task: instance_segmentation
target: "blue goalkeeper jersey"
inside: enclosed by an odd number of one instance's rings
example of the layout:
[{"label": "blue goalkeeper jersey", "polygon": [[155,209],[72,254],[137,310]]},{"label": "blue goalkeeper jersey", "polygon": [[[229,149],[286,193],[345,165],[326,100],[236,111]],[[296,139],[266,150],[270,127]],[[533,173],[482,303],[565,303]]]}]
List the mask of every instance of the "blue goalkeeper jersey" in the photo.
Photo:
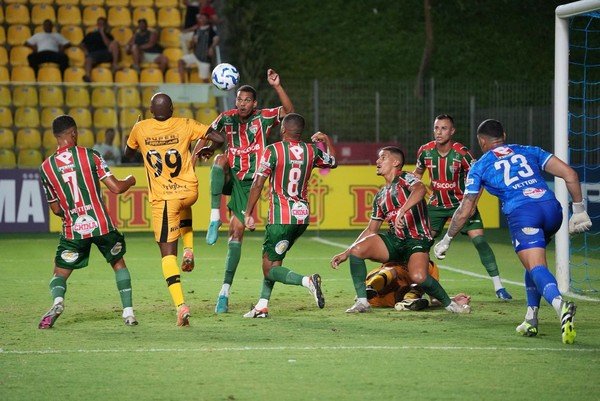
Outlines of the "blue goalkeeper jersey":
[{"label": "blue goalkeeper jersey", "polygon": [[502,145],[486,152],[480,159],[473,164],[467,176],[465,194],[477,194],[483,186],[490,193],[500,199],[503,213],[507,215],[517,208],[528,203],[556,199],[554,194],[547,185],[542,175],[545,165],[553,155],[539,147],[512,144],[508,145]]}]

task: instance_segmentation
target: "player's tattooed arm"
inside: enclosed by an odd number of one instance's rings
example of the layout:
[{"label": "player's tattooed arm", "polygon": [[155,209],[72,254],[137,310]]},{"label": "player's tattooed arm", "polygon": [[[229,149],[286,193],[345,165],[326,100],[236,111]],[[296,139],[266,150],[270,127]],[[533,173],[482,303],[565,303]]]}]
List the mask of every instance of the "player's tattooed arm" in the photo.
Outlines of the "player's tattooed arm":
[{"label": "player's tattooed arm", "polygon": [[455,237],[460,231],[465,224],[468,219],[473,213],[477,205],[477,202],[479,198],[479,193],[467,193],[464,197],[460,205],[455,212],[450,223],[447,233],[450,237]]}]

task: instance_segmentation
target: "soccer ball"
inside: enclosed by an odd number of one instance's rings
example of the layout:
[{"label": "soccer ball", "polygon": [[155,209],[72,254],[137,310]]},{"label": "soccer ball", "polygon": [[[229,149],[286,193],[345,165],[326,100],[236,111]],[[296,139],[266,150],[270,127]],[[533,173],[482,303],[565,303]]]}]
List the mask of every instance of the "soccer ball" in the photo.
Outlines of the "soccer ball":
[{"label": "soccer ball", "polygon": [[238,84],[240,76],[238,70],[233,65],[226,63],[221,63],[216,66],[213,70],[211,76],[212,82],[218,89],[227,91],[232,89]]}]

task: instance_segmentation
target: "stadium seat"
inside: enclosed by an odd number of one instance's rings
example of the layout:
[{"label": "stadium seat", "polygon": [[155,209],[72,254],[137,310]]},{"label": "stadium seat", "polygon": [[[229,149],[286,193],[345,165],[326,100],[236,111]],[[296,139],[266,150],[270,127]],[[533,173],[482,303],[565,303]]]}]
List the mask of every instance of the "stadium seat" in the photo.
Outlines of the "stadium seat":
[{"label": "stadium seat", "polygon": [[44,20],[48,19],[55,23],[56,19],[56,14],[53,6],[49,4],[36,4],[32,6],[31,13],[31,23],[35,25],[41,25]]},{"label": "stadium seat", "polygon": [[201,80],[198,73],[198,70],[195,65],[193,68],[189,69],[188,82],[191,83],[207,83],[207,80],[206,82]]},{"label": "stadium seat", "polygon": [[5,20],[8,25],[19,24],[23,24],[28,25],[30,22],[30,18],[29,11],[27,6],[23,4],[8,4],[5,9]]},{"label": "stadium seat", "polygon": [[155,6],[156,8],[171,7],[177,7],[178,5],[178,0],[156,0],[155,2]]},{"label": "stadium seat", "polygon": [[178,27],[182,25],[182,21],[181,14],[178,7],[163,7],[158,9],[158,14],[157,18],[158,26],[162,28],[173,27]]},{"label": "stadium seat", "polygon": [[216,101],[216,97],[211,93],[210,92],[208,98],[207,102],[202,103],[194,102],[192,103],[193,107],[198,108],[216,108],[217,103]]},{"label": "stadium seat", "polygon": [[63,98],[63,91],[61,87],[57,86],[46,85],[42,85],[39,89],[39,105],[42,107],[61,107],[64,105]]},{"label": "stadium seat", "polygon": [[138,117],[142,115],[142,111],[138,108],[132,107],[122,108],[119,114],[119,126],[121,130],[129,132],[132,128],[134,124],[138,121]]},{"label": "stadium seat", "polygon": [[40,123],[40,119],[39,114],[37,108],[25,106],[26,107],[19,107],[15,109],[14,119],[14,123],[15,127],[20,128],[37,128]]},{"label": "stadium seat", "polygon": [[104,7],[96,5],[90,5],[84,7],[83,12],[83,16],[82,23],[87,27],[95,27],[97,23],[97,19],[101,17],[107,18],[106,12]]},{"label": "stadium seat", "polygon": [[149,119],[153,118],[153,114],[151,112],[149,108],[147,109],[146,110],[144,114],[144,119]]},{"label": "stadium seat", "polygon": [[67,23],[71,25],[71,26],[75,25],[76,26],[82,24],[82,18],[80,9],[78,6],[69,4],[70,5],[63,5],[59,6],[57,14],[59,22],[63,23]]},{"label": "stadium seat", "polygon": [[116,99],[115,94],[112,88],[106,87],[96,87],[92,89],[91,100],[91,104],[94,108],[107,107],[114,107],[116,103]]},{"label": "stadium seat", "polygon": [[3,7],[0,7],[0,24],[3,23],[4,23],[4,14]]},{"label": "stadium seat", "polygon": [[143,83],[162,83],[164,82],[163,75],[160,69],[151,67],[150,68],[146,68],[142,69],[140,76],[140,82]]},{"label": "stadium seat", "polygon": [[[96,136],[96,143],[103,143],[105,140],[105,133],[107,129],[102,129],[97,131]],[[113,145],[120,147],[121,145],[121,136],[115,129],[115,136],[113,141]]]},{"label": "stadium seat", "polygon": [[66,98],[65,102],[68,107],[90,107],[90,96],[87,87],[79,86],[69,86],[66,90]]},{"label": "stadium seat", "polygon": [[113,81],[113,76],[112,72],[110,68],[103,67],[99,66],[101,67],[94,67],[92,70],[91,74],[91,78],[92,82],[108,83],[112,83]]},{"label": "stadium seat", "polygon": [[13,88],[13,104],[15,107],[32,106],[38,106],[38,94],[35,86],[25,85],[20,85]]},{"label": "stadium seat", "polygon": [[69,110],[68,114],[71,115],[76,122],[78,128],[92,128],[92,119],[91,112],[89,108],[79,107],[74,107]]},{"label": "stadium seat", "polygon": [[53,129],[47,129],[43,131],[42,140],[42,147],[47,150],[51,150],[53,151],[57,149],[57,142],[52,130]]},{"label": "stadium seat", "polygon": [[120,6],[125,7],[129,6],[129,0],[106,0],[105,2],[105,6],[107,7],[111,7]]},{"label": "stadium seat", "polygon": [[[32,5],[37,4],[52,4],[55,2],[52,0],[31,0],[27,1]],[[10,1],[12,0],[8,0]],[[19,2],[21,2],[20,0]]]},{"label": "stadium seat", "polygon": [[159,92],[159,88],[156,86],[144,86],[146,87],[142,87],[142,105],[145,107],[149,107],[151,98],[154,94]]},{"label": "stadium seat", "polygon": [[194,115],[192,110],[188,107],[175,107],[173,111],[173,116],[176,117],[194,119]]},{"label": "stadium seat", "polygon": [[165,82],[168,83],[181,83],[181,78],[179,72],[177,68],[171,68],[166,71],[165,76]]},{"label": "stadium seat", "polygon": [[62,79],[61,72],[59,68],[53,65],[49,65],[45,66],[39,67],[37,79],[38,82],[53,83],[61,83]]},{"label": "stadium seat", "polygon": [[17,168],[23,169],[28,168],[35,169],[39,168],[43,160],[40,150],[36,149],[23,149],[18,152],[17,161]]},{"label": "stadium seat", "polygon": [[84,36],[82,28],[78,25],[65,25],[61,27],[60,33],[73,45],[78,46],[81,42],[83,40]]},{"label": "stadium seat", "polygon": [[159,44],[165,48],[172,47],[180,47],[180,37],[181,33],[180,29],[173,27],[169,27],[161,30],[159,38]]},{"label": "stadium seat", "polygon": [[37,128],[27,128],[19,129],[16,135],[15,145],[15,149],[18,151],[25,149],[39,149],[42,145],[42,137],[40,133]]},{"label": "stadium seat", "polygon": [[154,5],[154,0],[130,0],[130,6],[135,8],[136,7],[143,7],[141,6],[148,7],[153,7]]},{"label": "stadium seat", "polygon": [[5,30],[3,26],[0,26],[0,45],[4,45],[6,42],[6,34]]},{"label": "stadium seat", "polygon": [[65,5],[79,5],[80,1],[78,0],[55,0],[55,4],[58,6]]},{"label": "stadium seat", "polygon": [[0,149],[0,169],[12,169],[16,168],[16,157],[14,151],[10,149]]},{"label": "stadium seat", "polygon": [[116,41],[118,42],[120,46],[125,46],[129,41],[133,35],[132,29],[126,26],[118,26],[111,29],[111,33]]},{"label": "stadium seat", "polygon": [[6,48],[7,47],[1,46],[0,47],[0,65],[5,66],[9,64],[8,55]]},{"label": "stadium seat", "polygon": [[69,65],[71,66],[75,66],[80,67],[84,66],[85,58],[85,54],[81,48],[76,46],[71,46],[65,50],[65,53],[69,59]]},{"label": "stadium seat", "polygon": [[140,81],[139,80],[138,74],[136,70],[132,68],[123,68],[125,69],[118,70],[115,74],[115,82],[118,83],[127,83],[136,84]]},{"label": "stadium seat", "polygon": [[7,107],[12,105],[11,92],[8,86],[6,86],[2,85],[1,87],[0,85],[0,106]]},{"label": "stadium seat", "polygon": [[115,128],[118,126],[117,121],[117,117],[116,112],[114,108],[104,107],[106,108],[100,108],[95,110],[94,115],[94,126],[97,128]]},{"label": "stadium seat", "polygon": [[9,80],[9,75],[8,68],[5,66],[0,66],[0,82],[8,82]]},{"label": "stadium seat", "polygon": [[209,125],[218,117],[219,113],[213,108],[202,108],[197,110],[196,115],[196,120],[204,124]]},{"label": "stadium seat", "polygon": [[128,7],[118,6],[108,8],[108,15],[107,17],[110,22],[111,26],[126,26],[126,27],[130,26],[132,22],[131,18],[131,14]]},{"label": "stadium seat", "polygon": [[143,18],[146,19],[149,27],[153,27],[156,26],[156,16],[153,8],[145,6],[139,6],[134,8],[133,15],[133,20],[138,21]]},{"label": "stadium seat", "polygon": [[85,71],[83,67],[70,67],[65,70],[63,80],[64,78],[64,82],[73,83],[80,83],[84,82],[83,79],[84,74],[85,76]]},{"label": "stadium seat", "polygon": [[11,48],[10,53],[10,63],[12,67],[25,66],[29,66],[28,59],[27,60],[28,55],[32,53],[32,49],[26,46],[22,45],[16,45]]},{"label": "stadium seat", "polygon": [[15,145],[15,142],[14,135],[13,131],[7,128],[0,128],[0,149],[13,149]]},{"label": "stadium seat", "polygon": [[27,66],[20,66],[20,67],[12,69],[11,74],[11,82],[36,82],[35,74],[32,68]]},{"label": "stadium seat", "polygon": [[141,100],[139,91],[137,87],[131,86],[126,86],[124,87],[119,87],[117,93],[117,105],[120,107],[141,107]]},{"label": "stadium seat", "polygon": [[65,114],[62,107],[44,107],[41,112],[40,125],[44,128],[52,128],[52,122],[57,116]]},{"label": "stadium seat", "polygon": [[0,106],[0,127],[7,128],[8,128],[12,127],[13,123],[13,119],[11,111],[9,107],[6,107]]},{"label": "stadium seat", "polygon": [[104,0],[80,0],[81,4],[81,6],[85,7],[86,6],[104,6],[105,2]]},{"label": "stadium seat", "polygon": [[44,153],[44,158],[46,159],[48,158],[55,153],[56,153],[57,148],[56,146],[53,148],[46,148],[45,152]]},{"label": "stadium seat", "polygon": [[7,34],[6,43],[11,46],[22,46],[32,35],[30,28],[26,25],[20,24],[14,24],[9,26],[8,25],[6,36]]},{"label": "stadium seat", "polygon": [[78,125],[78,146],[87,147],[87,148],[91,148],[94,146],[95,142],[94,134],[93,133],[90,129],[86,128],[82,128],[80,129]]},{"label": "stadium seat", "polygon": [[180,47],[168,47],[170,48],[165,48],[163,51],[163,55],[167,58],[169,62],[168,63],[169,68],[175,68],[178,66],[178,62],[183,56],[183,52]]}]

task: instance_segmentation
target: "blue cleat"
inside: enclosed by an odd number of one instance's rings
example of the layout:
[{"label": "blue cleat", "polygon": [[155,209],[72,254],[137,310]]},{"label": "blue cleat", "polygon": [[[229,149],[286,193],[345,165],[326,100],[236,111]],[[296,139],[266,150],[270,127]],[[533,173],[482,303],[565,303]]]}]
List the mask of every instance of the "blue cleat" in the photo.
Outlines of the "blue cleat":
[{"label": "blue cleat", "polygon": [[512,298],[512,297],[507,291],[505,288],[501,288],[495,292],[497,297],[498,298],[502,300],[511,300]]},{"label": "blue cleat", "polygon": [[228,311],[228,297],[224,295],[219,295],[215,309],[215,313],[219,314],[220,313],[227,313]]},{"label": "blue cleat", "polygon": [[221,225],[222,225],[221,221],[211,221],[208,228],[206,236],[206,243],[209,245],[214,245],[216,242],[218,238],[218,231]]}]

